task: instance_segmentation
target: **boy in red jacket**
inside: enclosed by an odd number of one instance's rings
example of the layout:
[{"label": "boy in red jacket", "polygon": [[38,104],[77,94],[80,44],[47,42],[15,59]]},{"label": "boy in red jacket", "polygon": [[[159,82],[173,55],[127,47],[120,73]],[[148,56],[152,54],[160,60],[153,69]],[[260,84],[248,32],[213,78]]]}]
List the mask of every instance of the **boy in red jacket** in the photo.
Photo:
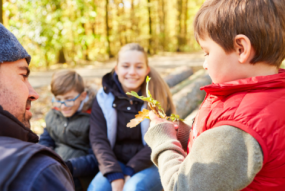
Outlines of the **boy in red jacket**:
[{"label": "boy in red jacket", "polygon": [[[177,135],[174,125],[151,114],[151,127],[145,136],[146,141],[152,149],[152,160],[158,166],[162,181],[165,190],[194,190],[205,191],[239,190],[280,191],[285,190],[285,143],[284,139],[285,133],[285,70],[279,68],[285,57],[285,0],[207,0],[197,14],[194,23],[195,37],[205,53],[205,60],[204,67],[212,78],[213,84],[200,88],[206,91],[207,95],[196,117],[189,137],[180,137],[179,131],[186,131],[185,125],[181,123]],[[188,149],[188,155],[184,152],[182,143],[185,138],[189,138]]]}]

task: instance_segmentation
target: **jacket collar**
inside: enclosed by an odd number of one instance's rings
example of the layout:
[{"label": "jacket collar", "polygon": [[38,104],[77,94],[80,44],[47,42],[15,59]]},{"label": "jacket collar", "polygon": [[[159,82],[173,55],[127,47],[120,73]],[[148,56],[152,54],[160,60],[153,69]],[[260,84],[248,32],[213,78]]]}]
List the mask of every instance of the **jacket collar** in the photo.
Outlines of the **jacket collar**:
[{"label": "jacket collar", "polygon": [[[140,102],[144,102],[143,101],[139,99],[134,97],[130,97],[130,98],[126,95],[122,88],[121,83],[119,82],[117,74],[114,72],[109,72],[111,73],[107,73],[104,77],[103,75],[102,82],[103,88],[105,93],[107,93],[111,92],[115,97],[127,99]],[[141,91],[140,91],[136,93],[138,93],[138,95],[142,95]]]},{"label": "jacket collar", "polygon": [[36,143],[39,139],[38,136],[29,129],[24,126],[20,121],[7,111],[3,110],[2,106],[0,104],[0,136],[15,138],[23,141]]},{"label": "jacket collar", "polygon": [[67,117],[63,116],[63,115],[59,109],[60,108],[54,107],[50,110],[52,111],[57,115],[58,115],[64,118],[70,119],[74,118],[78,116],[90,116],[91,110],[83,111],[85,112],[81,111],[78,111],[74,113],[71,117]]},{"label": "jacket collar", "polygon": [[218,96],[226,96],[234,93],[241,92],[249,90],[274,89],[272,88],[284,88],[285,86],[285,71],[284,69],[280,69],[278,74],[271,75],[265,76],[260,76],[243,79],[219,84],[213,84],[202,87],[201,86],[201,90],[205,90],[208,94],[210,94]]}]

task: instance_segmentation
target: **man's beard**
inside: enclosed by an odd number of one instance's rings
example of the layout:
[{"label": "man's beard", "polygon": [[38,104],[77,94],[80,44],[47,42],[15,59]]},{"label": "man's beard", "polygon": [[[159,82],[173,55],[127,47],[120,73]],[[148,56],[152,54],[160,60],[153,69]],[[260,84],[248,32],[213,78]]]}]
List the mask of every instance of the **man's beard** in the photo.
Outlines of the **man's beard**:
[{"label": "man's beard", "polygon": [[[26,117],[26,111],[25,111],[22,116],[22,119],[20,120],[21,122],[25,127],[30,129],[30,117],[28,120]],[[26,107],[32,108],[31,107],[31,100],[27,100],[27,102]]]},{"label": "man's beard", "polygon": [[26,111],[23,115],[21,122],[25,127],[30,129],[30,119],[26,119]]}]

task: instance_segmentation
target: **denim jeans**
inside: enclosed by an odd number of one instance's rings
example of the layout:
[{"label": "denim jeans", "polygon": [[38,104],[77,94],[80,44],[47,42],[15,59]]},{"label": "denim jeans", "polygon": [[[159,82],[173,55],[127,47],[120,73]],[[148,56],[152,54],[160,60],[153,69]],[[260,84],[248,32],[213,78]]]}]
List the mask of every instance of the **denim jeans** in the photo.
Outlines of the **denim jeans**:
[{"label": "denim jeans", "polygon": [[[156,166],[152,164],[152,166],[139,172],[135,174],[125,183],[123,191],[161,191],[162,187],[158,170]],[[89,186],[87,190],[88,191],[112,191],[111,185],[107,179],[107,178],[103,176],[101,172],[99,172],[92,181]],[[125,165],[119,162],[122,170],[124,170],[125,166]]]}]

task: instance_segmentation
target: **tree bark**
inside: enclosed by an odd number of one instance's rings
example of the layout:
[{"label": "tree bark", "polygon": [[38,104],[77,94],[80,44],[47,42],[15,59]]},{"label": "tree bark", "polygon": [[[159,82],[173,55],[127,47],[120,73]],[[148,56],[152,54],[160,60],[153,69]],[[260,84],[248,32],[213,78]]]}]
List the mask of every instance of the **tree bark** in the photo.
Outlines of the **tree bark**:
[{"label": "tree bark", "polygon": [[174,104],[176,107],[177,114],[182,118],[183,118],[187,117],[190,113],[196,109],[203,100],[205,96],[205,91],[200,91],[200,87],[207,85],[211,83],[211,80],[208,74],[205,74],[197,79],[192,83],[185,87],[180,91],[173,96],[173,100]]},{"label": "tree bark", "polygon": [[149,23],[149,38],[148,49],[148,53],[151,54],[152,52],[152,25],[151,10],[151,0],[148,0],[148,9]]},{"label": "tree bark", "polygon": [[170,91],[172,94],[173,95],[182,90],[183,88],[192,83],[197,79],[202,76],[206,74],[206,71],[203,69],[200,70],[196,72],[187,79],[177,84],[173,87],[170,90]]},{"label": "tree bark", "polygon": [[109,21],[108,8],[109,4],[109,0],[106,0],[105,9],[105,14],[106,12],[105,17],[106,32],[107,48],[107,53],[109,57],[109,58],[113,57],[111,53],[110,38],[110,32]]},{"label": "tree bark", "polygon": [[168,85],[169,87],[173,87],[179,83],[183,81],[193,74],[193,72],[191,68],[187,66],[183,66],[176,68],[172,73],[164,78],[164,79]]}]

